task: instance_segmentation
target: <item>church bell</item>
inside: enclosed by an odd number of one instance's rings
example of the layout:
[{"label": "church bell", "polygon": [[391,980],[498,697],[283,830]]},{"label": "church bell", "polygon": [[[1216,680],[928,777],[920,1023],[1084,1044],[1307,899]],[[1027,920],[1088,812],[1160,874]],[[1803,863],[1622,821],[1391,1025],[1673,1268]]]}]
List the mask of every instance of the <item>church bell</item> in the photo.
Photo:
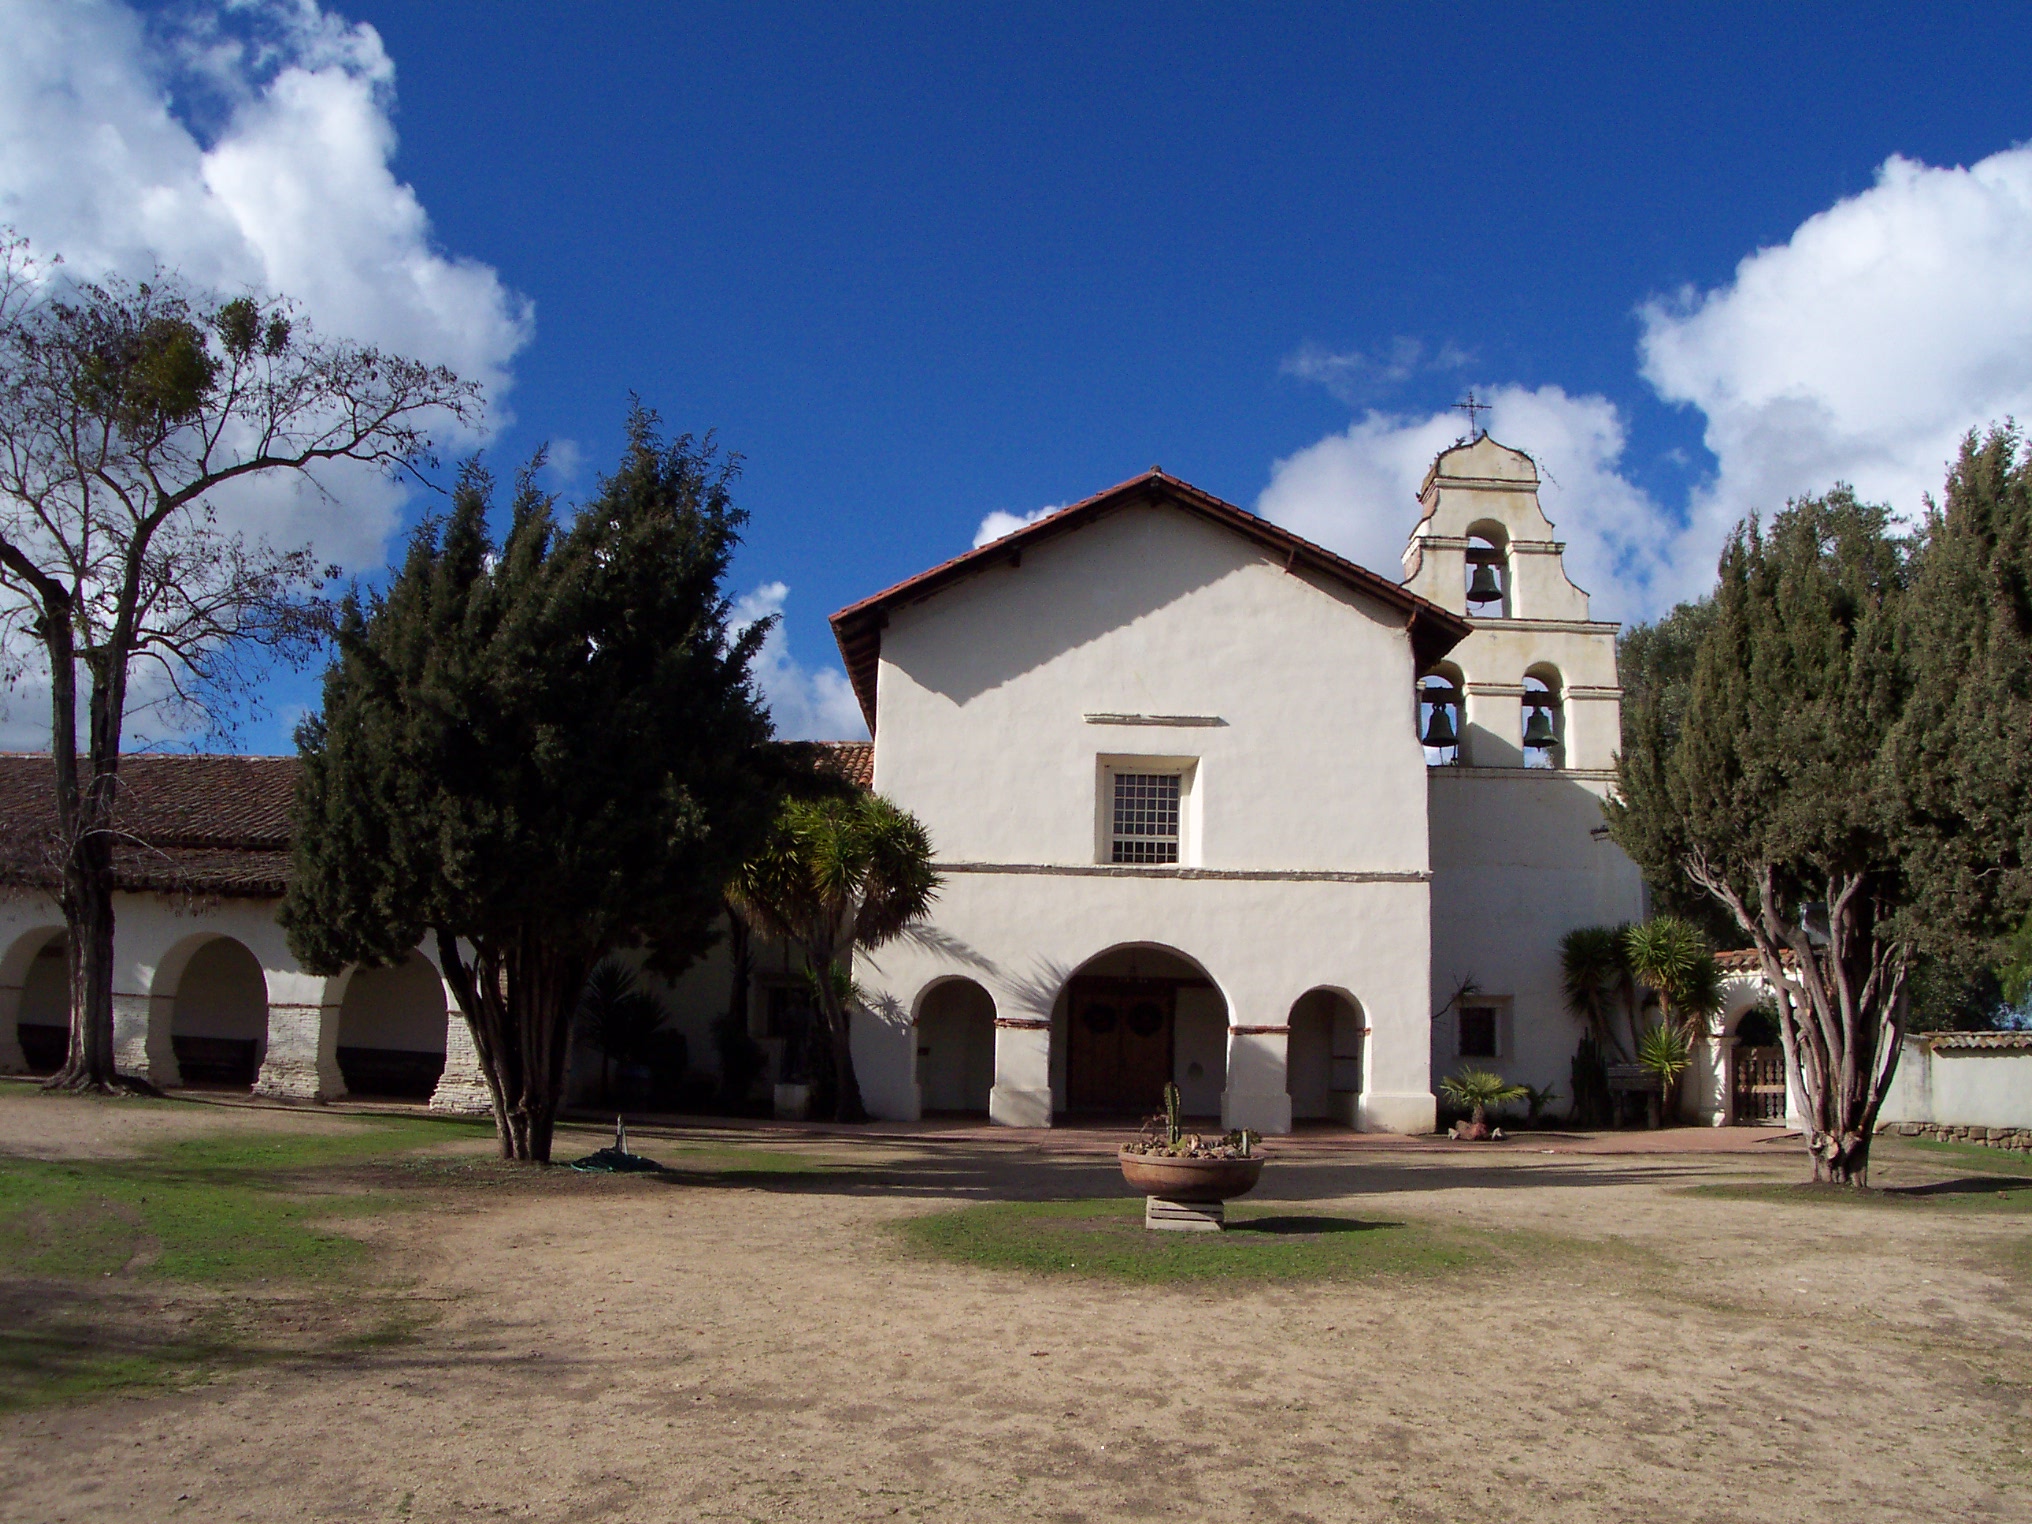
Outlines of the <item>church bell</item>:
[{"label": "church bell", "polygon": [[1503,595],[1495,569],[1491,563],[1485,561],[1476,564],[1466,597],[1470,604],[1479,604],[1500,601]]},{"label": "church bell", "polygon": [[1435,748],[1449,748],[1457,745],[1458,740],[1451,715],[1450,694],[1445,690],[1428,690],[1420,696],[1431,704],[1431,711],[1422,740],[1423,746]]},{"label": "church bell", "polygon": [[1525,724],[1523,746],[1536,750],[1552,749],[1558,744],[1550,709],[1534,706],[1530,711]]}]

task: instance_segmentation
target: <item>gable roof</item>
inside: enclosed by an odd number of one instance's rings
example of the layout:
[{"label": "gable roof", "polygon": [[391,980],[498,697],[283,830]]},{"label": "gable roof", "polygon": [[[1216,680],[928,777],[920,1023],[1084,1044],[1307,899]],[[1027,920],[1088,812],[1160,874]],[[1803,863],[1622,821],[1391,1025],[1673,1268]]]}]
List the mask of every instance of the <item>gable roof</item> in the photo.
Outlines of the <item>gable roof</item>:
[{"label": "gable roof", "polygon": [[1468,621],[1376,573],[1158,469],[1154,468],[842,609],[831,617],[832,627],[870,733],[874,734],[881,633],[891,609],[927,598],[972,575],[1019,557],[1024,549],[1086,526],[1123,507],[1161,505],[1175,506],[1252,541],[1284,561],[1287,571],[1302,567],[1402,612],[1420,671],[1435,662],[1471,631]]}]

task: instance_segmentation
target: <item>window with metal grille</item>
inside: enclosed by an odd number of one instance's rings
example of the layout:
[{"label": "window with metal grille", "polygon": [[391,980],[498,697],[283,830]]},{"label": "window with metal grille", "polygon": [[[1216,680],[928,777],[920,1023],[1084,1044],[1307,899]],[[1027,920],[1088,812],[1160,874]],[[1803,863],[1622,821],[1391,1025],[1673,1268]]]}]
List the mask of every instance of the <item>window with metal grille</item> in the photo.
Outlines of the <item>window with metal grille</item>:
[{"label": "window with metal grille", "polygon": [[1111,861],[1129,864],[1176,864],[1179,860],[1179,831],[1180,775],[1115,773],[1114,778]]}]

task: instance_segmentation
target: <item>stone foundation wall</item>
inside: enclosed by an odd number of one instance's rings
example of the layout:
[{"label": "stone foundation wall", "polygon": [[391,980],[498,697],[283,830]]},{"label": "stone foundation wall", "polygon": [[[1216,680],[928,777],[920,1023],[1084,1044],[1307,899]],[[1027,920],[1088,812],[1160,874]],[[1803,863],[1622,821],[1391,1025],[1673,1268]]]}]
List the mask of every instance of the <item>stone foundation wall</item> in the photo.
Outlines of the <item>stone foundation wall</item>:
[{"label": "stone foundation wall", "polygon": [[2032,1153],[2032,1128],[2017,1128],[1911,1122],[1885,1122],[1878,1125],[1877,1133],[1947,1142],[1959,1142]]}]

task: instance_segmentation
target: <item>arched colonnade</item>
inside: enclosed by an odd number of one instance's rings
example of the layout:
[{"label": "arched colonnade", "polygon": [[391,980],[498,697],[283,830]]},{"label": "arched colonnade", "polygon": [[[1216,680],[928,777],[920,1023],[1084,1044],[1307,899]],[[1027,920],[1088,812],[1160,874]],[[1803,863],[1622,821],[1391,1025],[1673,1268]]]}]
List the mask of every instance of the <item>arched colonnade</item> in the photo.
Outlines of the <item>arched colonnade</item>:
[{"label": "arched colonnade", "polygon": [[[331,977],[309,974],[291,956],[266,901],[224,902],[208,908],[201,921],[162,902],[136,897],[117,908],[113,1002],[117,1067],[163,1088],[214,1088],[295,1100],[332,1100],[347,1096],[429,1100],[434,1110],[485,1111],[487,1093],[465,1023],[448,1019],[454,1005],[435,963],[422,948],[391,969],[352,968]],[[0,1072],[48,1073],[60,1066],[67,1041],[70,981],[67,937],[60,919],[47,915],[0,927]]]},{"label": "arched colonnade", "polygon": [[[1294,994],[1284,1023],[1237,1026],[1219,982],[1197,960],[1162,944],[1142,943],[1106,949],[1083,962],[1052,989],[1005,993],[1003,1006],[979,977],[943,972],[920,988],[910,1011],[920,1115],[981,1116],[1017,1125],[1148,1115],[1161,1108],[1164,1084],[1177,1083],[1186,1116],[1230,1126],[1232,1090],[1281,1093],[1288,1105],[1277,1131],[1296,1121],[1359,1122],[1368,1028],[1359,999],[1346,989],[1320,984]],[[1038,1102],[1049,1092],[1049,1114]]]}]

